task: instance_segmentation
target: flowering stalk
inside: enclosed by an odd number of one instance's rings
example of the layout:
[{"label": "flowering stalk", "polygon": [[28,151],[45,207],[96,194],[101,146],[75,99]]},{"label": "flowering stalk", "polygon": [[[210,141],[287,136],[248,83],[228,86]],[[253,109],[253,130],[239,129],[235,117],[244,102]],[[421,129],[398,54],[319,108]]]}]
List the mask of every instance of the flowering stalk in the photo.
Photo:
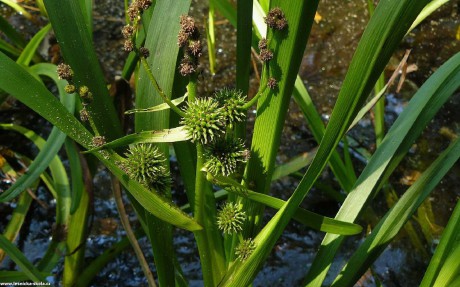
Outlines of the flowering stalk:
[{"label": "flowering stalk", "polygon": [[[140,58],[143,66],[147,73],[152,84],[158,93],[171,109],[179,115],[183,117],[186,114],[178,108],[166,95],[160,87],[147,63],[145,57],[141,56]],[[190,98],[190,93],[189,96]]]}]

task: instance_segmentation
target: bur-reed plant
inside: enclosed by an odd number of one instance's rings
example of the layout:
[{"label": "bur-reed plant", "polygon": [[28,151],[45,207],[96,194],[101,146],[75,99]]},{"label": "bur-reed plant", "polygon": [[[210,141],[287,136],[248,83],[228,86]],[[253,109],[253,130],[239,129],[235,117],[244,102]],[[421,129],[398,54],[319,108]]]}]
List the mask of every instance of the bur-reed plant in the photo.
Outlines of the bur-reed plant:
[{"label": "bur-reed plant", "polygon": [[[384,137],[381,123],[377,129],[378,147],[361,173],[356,177],[347,148],[341,154],[337,147],[348,131],[372,106],[365,104],[373,89],[384,89],[380,78],[391,56],[409,30],[446,1],[380,0],[357,46],[328,124],[324,125],[298,73],[319,0],[259,0],[236,0],[237,9],[227,0],[211,1],[206,34],[209,55],[214,72],[214,11],[219,11],[237,28],[236,85],[207,97],[197,93],[199,67],[205,41],[196,19],[188,16],[191,0],[145,0],[125,1],[126,23],[121,32],[125,40],[123,48],[128,54],[123,74],[125,80],[134,79],[135,109],[125,113],[135,115],[134,133],[125,135],[113,101],[109,94],[92,41],[92,1],[43,0],[42,12],[50,22],[26,45],[3,18],[0,25],[13,44],[0,46],[0,88],[4,94],[13,96],[50,122],[54,127],[47,141],[18,126],[3,124],[2,129],[14,130],[30,138],[41,150],[25,174],[9,189],[0,195],[1,202],[18,199],[18,205],[7,228],[0,237],[0,246],[22,271],[6,272],[2,280],[19,281],[23,280],[44,281],[64,256],[63,286],[86,286],[100,269],[130,243],[134,249],[150,286],[187,286],[173,246],[173,228],[178,227],[194,233],[200,259],[204,286],[248,286],[252,282],[288,223],[293,219],[309,227],[326,233],[312,266],[307,270],[304,285],[321,286],[339,248],[346,236],[359,234],[363,228],[355,223],[403,158],[413,143],[442,106],[460,85],[460,54],[456,54],[442,65],[417,92]],[[431,165],[377,224],[336,278],[332,286],[352,286],[380,255],[460,156],[460,141],[454,136],[451,144]],[[95,158],[112,173],[112,184],[121,220],[128,236],[88,265],[84,263],[84,245],[89,211],[91,168]],[[31,206],[25,190],[36,185],[40,177],[57,200],[55,226],[51,242],[43,259],[33,265],[13,243],[24,218],[19,214]],[[285,165],[275,168],[275,161],[289,102],[293,96],[320,146],[310,156],[298,158]],[[454,258],[459,252],[458,205],[423,280],[421,286],[445,286],[458,280],[459,261]],[[344,192],[334,196],[343,202],[335,218],[328,218],[299,207],[326,166],[330,166]],[[56,35],[65,63],[58,66],[42,63],[35,50],[51,27]],[[306,166],[307,170],[287,202],[269,195],[271,180],[300,170]],[[188,200],[188,208],[175,205],[171,191],[174,184],[169,173],[171,145],[177,160]],[[262,66],[260,83],[255,97],[248,98],[251,49],[257,50]],[[136,241],[144,232],[151,244],[157,273],[152,274]],[[133,231],[124,208],[120,183],[127,195],[143,230]],[[251,142],[245,136],[247,111],[255,106],[257,113]],[[57,154],[63,144],[69,159],[71,186],[66,172]],[[48,90],[41,75],[51,78],[59,89],[60,101]],[[265,225],[262,220],[266,206],[278,211]],[[375,93],[374,102],[385,93]],[[224,196],[227,203],[219,204]]]}]

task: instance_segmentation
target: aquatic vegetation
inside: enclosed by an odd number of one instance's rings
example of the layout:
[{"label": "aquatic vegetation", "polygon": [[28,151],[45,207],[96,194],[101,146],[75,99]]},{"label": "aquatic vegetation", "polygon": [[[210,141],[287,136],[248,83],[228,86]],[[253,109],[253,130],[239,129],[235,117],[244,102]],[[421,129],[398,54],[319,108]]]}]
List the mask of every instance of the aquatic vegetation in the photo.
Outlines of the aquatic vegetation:
[{"label": "aquatic vegetation", "polygon": [[[50,22],[25,45],[21,45],[16,31],[2,18],[0,24],[6,35],[21,48],[18,53],[7,45],[0,45],[0,89],[32,109],[54,126],[47,142],[20,126],[1,124],[0,128],[20,132],[42,149],[24,174],[7,190],[0,194],[0,202],[18,200],[18,206],[27,210],[30,205],[26,190],[37,185],[40,175],[56,200],[56,217],[51,241],[44,257],[36,265],[29,261],[14,243],[23,221],[17,209],[0,240],[0,247],[22,270],[4,275],[7,280],[43,282],[64,257],[63,286],[86,286],[116,252],[108,251],[87,265],[84,257],[90,202],[86,183],[99,162],[111,172],[113,193],[123,226],[150,286],[165,286],[188,285],[176,258],[173,242],[173,226],[193,233],[199,253],[204,286],[247,286],[251,284],[291,219],[326,234],[311,267],[305,270],[305,286],[322,286],[336,254],[345,238],[363,232],[357,223],[370,203],[382,189],[388,191],[388,180],[413,144],[442,106],[460,86],[460,52],[454,55],[439,67],[415,93],[406,107],[386,133],[382,127],[384,113],[381,98],[387,87],[383,73],[391,57],[414,23],[418,23],[447,1],[380,0],[376,9],[369,0],[370,19],[353,56],[332,113],[325,126],[298,74],[319,1],[283,0],[237,1],[237,9],[226,1],[210,1],[210,16],[216,8],[237,28],[236,82],[234,86],[214,92],[211,96],[200,95],[197,88],[200,81],[207,81],[200,73],[204,48],[199,22],[189,15],[191,1],[125,1],[125,23],[120,32],[127,58],[122,77],[127,81],[134,78],[135,110],[124,111],[110,95],[92,41],[92,9],[90,1],[62,1],[44,0],[41,8]],[[455,133],[451,133],[451,143],[412,184],[377,223],[334,280],[331,286],[353,286],[397,235],[460,156],[460,141]],[[275,173],[275,163],[291,98],[295,99],[319,145],[313,157],[297,159],[278,168],[297,175],[305,167],[297,187],[286,201],[268,195]],[[445,286],[458,282],[458,222],[460,206],[458,202],[422,282],[422,286]],[[366,103],[372,93],[370,102],[378,105],[375,112],[377,147],[360,173],[356,174],[348,144],[347,133],[373,106]],[[334,200],[343,201],[334,219],[299,208],[328,164],[342,190],[329,192]],[[152,274],[137,241],[138,232],[133,231],[124,206],[122,186],[152,247],[157,272]],[[63,55],[63,63],[56,65],[35,61],[37,47],[52,27]],[[177,161],[188,201],[186,206],[178,206],[171,190],[176,186],[169,168],[172,154]],[[251,48],[262,67],[257,92],[249,96]],[[134,132],[126,135],[119,114],[134,114]],[[253,135],[246,136],[248,110],[255,108],[256,114]],[[60,101],[48,89],[40,76],[51,78],[59,93]],[[64,145],[70,165],[69,176],[57,153]],[[267,206],[277,211],[267,222],[262,221]],[[215,42],[211,23],[206,31],[207,43]],[[226,204],[219,210],[217,202],[226,197]],[[2,170],[9,168],[0,157]]]}]

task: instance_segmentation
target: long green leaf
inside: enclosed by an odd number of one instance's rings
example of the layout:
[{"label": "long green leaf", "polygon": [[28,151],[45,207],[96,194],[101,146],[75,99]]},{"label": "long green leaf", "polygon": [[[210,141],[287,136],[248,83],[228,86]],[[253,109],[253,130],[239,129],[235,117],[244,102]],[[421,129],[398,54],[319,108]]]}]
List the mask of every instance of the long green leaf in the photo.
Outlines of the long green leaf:
[{"label": "long green leaf", "polygon": [[13,28],[9,22],[1,15],[0,16],[0,29],[11,41],[13,43],[17,46],[21,48],[25,47],[26,43],[26,42],[23,36]]},{"label": "long green leaf", "polygon": [[184,127],[180,127],[176,128],[154,131],[146,131],[140,132],[133,134],[128,135],[113,141],[96,148],[88,150],[87,152],[93,152],[101,150],[107,148],[114,148],[131,144],[142,143],[168,143],[180,141],[185,141],[191,138]]},{"label": "long green leaf", "polygon": [[88,25],[87,11],[82,11],[81,1],[72,1],[68,0],[62,1],[44,0],[48,15],[66,63],[69,64],[74,72],[74,81],[77,86],[87,86],[94,96],[92,101],[87,108],[99,132],[109,140],[112,140],[122,136],[120,122],[105,84],[103,74],[93,47],[92,38]]},{"label": "long green leaf", "polygon": [[[394,124],[358,179],[353,190],[346,199],[335,219],[351,222],[355,221],[379,189],[382,182],[386,180],[404,156],[412,144],[442,105],[460,85],[460,52],[438,69],[418,91],[409,104]],[[318,254],[310,270],[307,280],[310,286],[318,286],[324,278],[336,252],[345,238],[334,235],[327,234],[323,241]]]},{"label": "long green leaf", "polygon": [[432,287],[439,287],[450,286],[454,287],[456,285],[449,285],[452,281],[456,280],[456,278],[460,273],[460,244],[457,244],[450,252],[445,262],[441,268],[438,277]]},{"label": "long green leaf", "polygon": [[[163,103],[153,107],[147,108],[135,109],[126,111],[125,114],[141,113],[146,112],[153,112],[160,111],[168,109],[170,109],[170,107],[167,103]],[[187,95],[187,94],[183,96],[175,99],[171,101],[176,106],[182,103],[186,99]]]},{"label": "long green leaf", "polygon": [[14,9],[17,12],[25,17],[29,20],[33,20],[33,19],[32,15],[15,1],[11,0],[0,0],[0,1]]},{"label": "long green leaf", "polygon": [[460,245],[460,201],[458,201],[454,210],[445,229],[444,230],[440,241],[426,271],[422,281],[419,287],[427,287],[432,286],[439,276],[440,269],[445,265],[446,258],[447,258],[455,246]]},{"label": "long green leaf", "polygon": [[29,65],[37,50],[40,44],[51,29],[51,25],[47,23],[40,31],[34,35],[32,39],[29,41],[19,57],[16,62],[22,65],[27,66]]},{"label": "long green leaf", "polygon": [[[270,43],[269,48],[276,51],[273,58],[268,65],[270,76],[275,78],[278,82],[278,87],[275,91],[261,86],[259,90],[265,90],[257,105],[257,114],[251,147],[251,157],[248,163],[245,175],[255,187],[254,191],[262,193],[268,192],[274,167],[276,154],[279,146],[281,133],[294,85],[297,74],[312,24],[318,1],[289,1],[289,3],[281,1],[272,1],[272,7],[279,7],[284,11],[289,25],[286,30],[278,31],[269,30],[266,36]],[[255,218],[252,226],[245,227],[245,235],[250,236],[254,234],[261,223],[261,207],[251,204],[246,211]]]},{"label": "long green leaf", "polygon": [[411,217],[435,187],[460,157],[460,138],[453,142],[421,176],[404,194],[400,199],[387,213],[374,228],[372,232],[355,252],[351,258],[344,267],[331,286],[352,286],[366,271],[396,236],[404,225]]},{"label": "long green leaf", "polygon": [[[309,211],[299,207],[292,218],[300,223],[319,231],[345,235],[354,235],[362,232],[362,227],[356,224],[335,220]],[[286,202],[280,199],[267,195],[255,192],[248,189],[234,180],[220,175],[213,177],[213,182],[221,187],[226,189],[227,191],[241,196],[275,209],[281,209]]]},{"label": "long green leaf", "polygon": [[9,256],[22,270],[29,279],[35,282],[47,282],[45,278],[33,265],[18,248],[7,239],[0,233],[0,248],[5,250],[5,251]]},{"label": "long green leaf", "polygon": [[[325,129],[324,124],[307,90],[300,77],[298,76],[295,83],[295,88],[293,93],[293,97],[301,110],[307,121],[307,124],[314,137],[317,142],[320,142],[324,135]],[[330,167],[343,189],[348,192],[350,191],[356,179],[355,175],[347,170],[337,151],[334,151],[330,159]]]},{"label": "long green leaf", "polygon": [[[256,244],[256,248],[246,261],[237,263],[232,266],[224,279],[222,286],[243,286],[249,284],[274,245],[297,208],[304,198],[325,166],[340,140],[363,104],[392,54],[412,22],[424,6],[429,0],[418,1],[402,0],[381,0],[360,41],[345,79],[335,107],[316,156],[296,190],[284,207],[275,215],[254,240]],[[323,269],[315,270],[314,277],[308,280],[316,280],[315,286],[320,285],[324,278],[322,274],[329,268],[327,263]],[[298,9],[290,0],[288,8]],[[275,1],[271,4],[283,7],[283,3]],[[288,10],[284,7],[286,15]]]},{"label": "long green leaf", "polygon": [[300,170],[300,169],[305,167],[311,163],[313,159],[316,154],[317,149],[315,149],[309,152],[306,152],[292,159],[288,162],[283,164],[276,167],[275,168],[272,177],[272,181],[283,177],[293,173]]}]

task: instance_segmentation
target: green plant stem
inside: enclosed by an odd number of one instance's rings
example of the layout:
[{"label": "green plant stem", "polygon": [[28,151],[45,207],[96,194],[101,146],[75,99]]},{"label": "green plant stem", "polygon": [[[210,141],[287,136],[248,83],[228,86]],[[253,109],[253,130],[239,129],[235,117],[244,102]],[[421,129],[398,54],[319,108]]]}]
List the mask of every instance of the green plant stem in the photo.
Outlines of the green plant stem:
[{"label": "green plant stem", "polygon": [[154,76],[145,58],[141,56],[140,58],[143,66],[146,71],[151,83],[154,87],[157,92],[161,97],[164,101],[166,103],[170,106],[171,109],[179,115],[183,117],[185,113],[172,103],[168,96],[167,96],[159,86],[159,85]]},{"label": "green plant stem", "polygon": [[194,73],[189,76],[189,82],[187,86],[187,88],[188,98],[190,102],[194,101],[196,99],[197,81],[197,75]]},{"label": "green plant stem", "polygon": [[126,232],[126,234],[132,246],[136,256],[140,264],[144,274],[150,287],[156,287],[155,280],[146,260],[142,250],[131,227],[124,205],[122,198],[122,195],[120,183],[116,177],[112,175],[112,187],[117,208],[120,218],[120,220]]},{"label": "green plant stem", "polygon": [[206,192],[209,184],[206,179],[204,174],[201,170],[204,164],[204,147],[198,142],[196,146],[197,152],[197,162],[195,188],[194,211],[194,217],[197,223],[203,226],[203,230],[195,232],[195,236],[199,252],[204,282],[204,286],[217,286],[223,276],[225,269],[221,266],[217,266],[213,263],[223,260],[223,258],[217,258],[219,254],[216,254],[216,250],[212,250],[212,245],[216,245],[216,242],[212,242],[213,239],[211,234],[212,224],[210,227],[209,214],[206,214]]},{"label": "green plant stem", "polygon": [[88,122],[95,135],[95,136],[99,136],[102,134],[100,134],[98,129],[90,113],[90,117],[88,118]]},{"label": "green plant stem", "polygon": [[208,24],[206,27],[207,40],[208,46],[209,66],[211,74],[214,75],[215,73],[216,60],[215,47],[215,34],[214,29],[215,23],[214,19],[215,14],[214,3],[215,0],[209,0],[208,22]]}]

